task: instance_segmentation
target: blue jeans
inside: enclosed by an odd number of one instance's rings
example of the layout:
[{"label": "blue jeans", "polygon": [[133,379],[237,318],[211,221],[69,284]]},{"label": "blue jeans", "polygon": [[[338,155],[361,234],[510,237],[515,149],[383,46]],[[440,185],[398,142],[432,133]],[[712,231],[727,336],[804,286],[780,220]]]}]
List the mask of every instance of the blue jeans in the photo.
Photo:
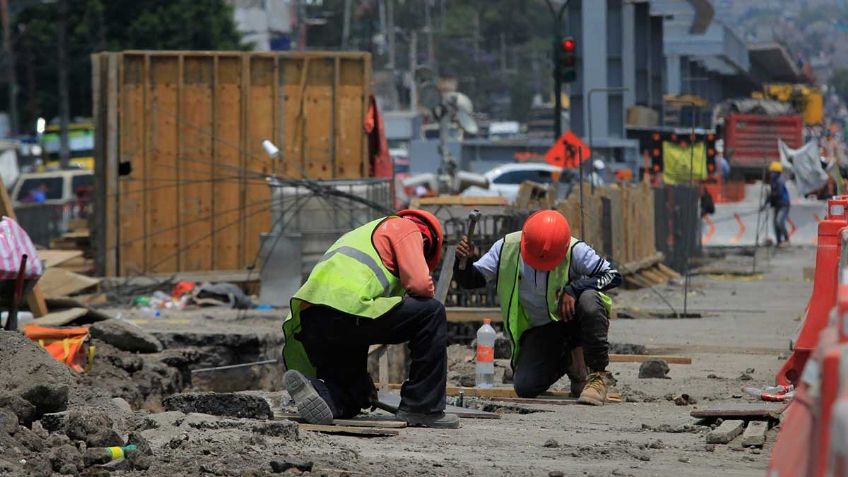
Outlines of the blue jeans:
[{"label": "blue jeans", "polygon": [[789,235],[786,226],[788,216],[790,208],[789,204],[775,207],[774,223],[774,227],[777,244],[789,241]]}]

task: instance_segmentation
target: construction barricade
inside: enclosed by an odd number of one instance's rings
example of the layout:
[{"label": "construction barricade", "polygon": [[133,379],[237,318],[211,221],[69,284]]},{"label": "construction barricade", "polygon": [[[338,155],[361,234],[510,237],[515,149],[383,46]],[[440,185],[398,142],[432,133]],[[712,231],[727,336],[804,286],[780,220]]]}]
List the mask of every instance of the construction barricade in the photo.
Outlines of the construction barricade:
[{"label": "construction barricade", "polygon": [[818,343],[818,335],[827,326],[828,317],[836,302],[837,277],[841,250],[840,231],[848,226],[848,196],[840,196],[828,201],[826,218],[818,224],[818,234],[816,264],[813,290],[800,331],[794,344],[794,350],[776,376],[776,383],[780,385],[794,384],[797,388],[801,372],[811,353]]},{"label": "construction barricade", "polygon": [[[831,284],[819,283],[818,259],[816,281],[809,309],[799,339],[817,339],[817,344],[813,350],[802,350],[797,347],[793,357],[802,356],[803,362],[794,361],[793,367],[801,372],[794,399],[784,413],[780,432],[774,447],[769,467],[769,477],[792,476],[821,477],[827,475],[846,475],[845,458],[848,453],[848,365],[848,264],[848,227],[843,227],[839,234],[838,246],[840,251],[835,266],[826,256],[824,264],[835,269],[838,273],[821,277],[830,280]],[[830,306],[822,315],[812,315],[811,310],[823,307],[815,303],[816,289],[826,294],[832,289],[836,295]],[[788,376],[786,365],[777,378]]]}]

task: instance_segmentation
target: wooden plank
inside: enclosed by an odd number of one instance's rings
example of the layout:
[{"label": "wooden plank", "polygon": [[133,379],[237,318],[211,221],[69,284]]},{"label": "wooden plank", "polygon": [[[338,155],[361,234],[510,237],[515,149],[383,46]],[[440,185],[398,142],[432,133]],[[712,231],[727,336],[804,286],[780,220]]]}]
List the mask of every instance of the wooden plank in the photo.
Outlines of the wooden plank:
[{"label": "wooden plank", "polygon": [[[392,415],[369,415],[367,416],[360,416],[349,419],[334,419],[332,425],[337,426],[362,427],[366,427],[388,429],[398,429],[407,428],[407,422],[398,419]],[[297,414],[283,413],[275,413],[275,419],[286,419],[305,424],[305,420]]]},{"label": "wooden plank", "polygon": [[[445,413],[457,415],[461,418],[486,419],[501,419],[499,414],[483,411],[476,409],[448,405],[445,409]],[[401,400],[399,393],[394,392],[380,391],[378,397],[380,402],[391,406],[398,407]],[[399,389],[400,385],[395,385],[395,384],[389,386],[394,389],[395,386]]]},{"label": "wooden plank", "polygon": [[33,323],[42,326],[65,326],[82,317],[88,314],[89,309],[82,307],[76,307],[49,313],[33,321]]},{"label": "wooden plank", "polygon": [[366,80],[368,73],[363,69],[367,67],[363,61],[340,59],[336,64],[336,69],[338,85],[336,91],[337,116],[336,121],[337,127],[335,136],[336,158],[336,173],[338,177],[356,178],[366,176],[368,171],[367,143],[363,128],[363,123],[367,113],[368,91]]},{"label": "wooden plank", "polygon": [[399,429],[385,428],[348,426],[307,424],[303,424],[298,424],[299,430],[314,432],[319,432],[329,434],[345,435],[359,437],[391,437],[399,435]]},{"label": "wooden plank", "polygon": [[680,274],[663,263],[658,263],[657,266],[663,273],[669,276],[673,279],[677,279],[682,278]]},{"label": "wooden plank", "polygon": [[150,107],[150,86],[147,80],[150,74],[150,64],[148,56],[128,56],[122,55],[117,58],[122,62],[120,92],[119,126],[120,130],[119,161],[127,163],[131,170],[129,174],[118,177],[117,216],[119,246],[118,251],[116,275],[126,275],[146,271],[147,255],[146,239],[147,231],[147,196],[146,191],[149,150],[153,141],[148,135],[148,130],[151,126],[149,113]]},{"label": "wooden plank", "polygon": [[[242,266],[242,219],[244,203],[241,194],[241,182],[243,175],[241,168],[241,154],[242,132],[239,126],[242,114],[241,75],[241,65],[238,58],[223,56],[216,56],[217,61],[214,96],[214,128],[216,140],[214,144],[215,165],[214,170],[214,184],[215,196],[212,220],[214,229],[214,254],[213,267],[217,270],[234,270]],[[229,224],[236,224],[219,230],[217,230]]]},{"label": "wooden plank", "polygon": [[[492,397],[491,400],[498,402],[507,402],[520,404],[541,405],[573,405],[578,404],[577,398],[570,397],[555,397],[534,398],[508,397]],[[612,392],[608,393],[606,402],[614,403],[621,402],[621,395],[618,393]]]},{"label": "wooden plank", "polygon": [[786,408],[789,403],[782,403],[766,402],[728,402],[711,404],[707,407],[693,410],[689,414],[696,418],[728,418],[769,419],[777,419]]},{"label": "wooden plank", "polygon": [[177,184],[174,180],[178,170],[179,116],[179,98],[180,62],[178,57],[154,56],[150,58],[150,90],[149,107],[150,127],[147,134],[152,146],[147,159],[146,183],[149,189],[155,187],[155,193],[149,194],[146,207],[148,238],[145,242],[147,250],[144,270],[152,272],[175,272],[179,270],[179,217],[176,204],[180,203]]},{"label": "wooden plank", "polygon": [[87,289],[95,287],[100,283],[99,279],[93,278],[78,274],[59,268],[46,269],[39,283],[42,289],[45,298],[53,298],[69,296]]},{"label": "wooden plank", "polygon": [[83,253],[81,250],[41,250],[37,252],[39,257],[43,262],[45,267],[48,268],[55,267],[77,258],[82,257]]},{"label": "wooden plank", "polygon": [[446,309],[448,322],[452,322],[456,323],[463,322],[481,322],[485,319],[490,319],[494,322],[502,322],[502,316],[499,308],[487,308],[457,307],[447,307]]},{"label": "wooden plank", "polygon": [[179,260],[180,270],[209,270],[213,268],[213,254],[212,201],[216,191],[213,186],[213,164],[210,160],[213,151],[212,136],[214,129],[212,106],[213,58],[192,55],[184,57],[180,101],[180,131],[179,178],[180,182],[179,199],[179,241],[180,245]]},{"label": "wooden plank", "polygon": [[329,59],[316,59],[309,62],[306,85],[303,100],[303,119],[305,130],[304,136],[305,142],[304,151],[307,159],[306,166],[307,177],[311,179],[326,179],[332,177],[334,169],[332,162],[332,150],[333,120],[332,116],[333,104],[333,94],[334,62]]},{"label": "wooden plank", "polygon": [[638,272],[642,270],[656,265],[664,259],[664,255],[658,251],[657,253],[634,262],[626,263],[621,267],[621,272],[625,274],[634,273]]},{"label": "wooden plank", "polygon": [[285,140],[279,146],[282,150],[282,176],[296,178],[303,178],[304,165],[302,158],[302,125],[300,121],[301,97],[302,97],[301,80],[305,81],[304,72],[305,60],[292,58],[288,56],[282,59],[280,66],[282,78],[282,103],[279,107],[283,110],[282,126],[285,133]]},{"label": "wooden plank", "polygon": [[245,210],[243,243],[244,255],[241,265],[245,267],[253,263],[257,257],[260,243],[259,235],[270,231],[271,216],[269,208],[270,202],[270,189],[261,176],[270,172],[271,164],[261,145],[262,141],[274,138],[273,123],[273,104],[274,62],[273,58],[251,58],[248,79],[242,78],[243,86],[249,85],[247,96],[247,143],[245,147],[244,175],[244,198],[246,204],[253,204]]}]

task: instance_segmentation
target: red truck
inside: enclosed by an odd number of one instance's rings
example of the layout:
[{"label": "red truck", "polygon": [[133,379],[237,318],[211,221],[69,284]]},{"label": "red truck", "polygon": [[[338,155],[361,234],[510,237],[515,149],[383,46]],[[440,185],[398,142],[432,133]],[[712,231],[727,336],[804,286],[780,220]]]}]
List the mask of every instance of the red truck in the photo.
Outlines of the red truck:
[{"label": "red truck", "polygon": [[800,148],[803,144],[803,120],[801,116],[795,114],[781,115],[770,115],[731,113],[725,118],[724,129],[724,154],[730,162],[734,176],[747,179],[759,179],[762,175],[763,168],[768,166],[771,161],[779,161],[778,138],[782,139],[790,148]]}]

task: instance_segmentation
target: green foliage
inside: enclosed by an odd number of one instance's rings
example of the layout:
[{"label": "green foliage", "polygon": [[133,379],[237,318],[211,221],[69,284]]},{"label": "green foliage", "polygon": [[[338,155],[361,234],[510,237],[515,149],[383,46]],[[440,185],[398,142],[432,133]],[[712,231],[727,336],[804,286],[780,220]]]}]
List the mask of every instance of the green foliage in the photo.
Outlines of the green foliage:
[{"label": "green foliage", "polygon": [[834,70],[831,82],[837,93],[844,101],[848,101],[848,68],[838,68]]},{"label": "green foliage", "polygon": [[[69,84],[72,116],[91,116],[91,88],[90,53],[107,50],[114,51],[133,49],[208,50],[231,50],[244,48],[234,23],[232,8],[223,0],[69,0],[68,5],[67,28],[69,59]],[[16,33],[15,43],[23,131],[30,128],[36,117],[54,118],[58,110],[56,46],[57,42],[56,19],[56,2],[32,5],[18,12],[14,19]],[[0,107],[5,109],[7,97],[0,97]]]}]

